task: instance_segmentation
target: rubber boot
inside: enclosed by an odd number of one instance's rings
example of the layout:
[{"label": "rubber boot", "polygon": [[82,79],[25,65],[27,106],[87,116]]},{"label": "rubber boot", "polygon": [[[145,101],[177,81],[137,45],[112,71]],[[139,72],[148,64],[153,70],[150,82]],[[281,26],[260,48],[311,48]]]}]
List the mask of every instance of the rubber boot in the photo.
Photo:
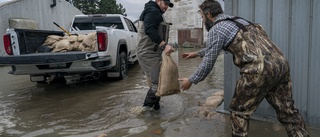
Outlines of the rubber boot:
[{"label": "rubber boot", "polygon": [[148,93],[147,94],[144,102],[143,107],[154,107],[155,110],[159,110],[160,109],[160,105],[159,100],[160,102],[160,97],[155,95],[156,91],[156,90],[149,89]]}]

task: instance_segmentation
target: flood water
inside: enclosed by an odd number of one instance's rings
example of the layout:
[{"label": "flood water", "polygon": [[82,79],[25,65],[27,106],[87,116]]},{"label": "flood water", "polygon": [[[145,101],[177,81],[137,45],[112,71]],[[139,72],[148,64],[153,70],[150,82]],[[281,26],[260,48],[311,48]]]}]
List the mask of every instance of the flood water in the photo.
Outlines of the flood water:
[{"label": "flood water", "polygon": [[[0,67],[0,137],[96,137],[102,134],[107,134],[108,137],[193,137],[197,136],[202,137],[231,137],[231,131],[229,115],[225,114],[217,113],[210,120],[198,112],[201,107],[198,104],[205,101],[211,94],[223,90],[223,53],[218,59],[215,68],[208,77],[204,81],[192,86],[188,91],[184,91],[177,95],[167,96],[161,98],[161,109],[159,112],[151,111],[141,111],[141,106],[148,89],[144,75],[138,63],[130,67],[128,78],[120,81],[114,80],[101,80],[84,82],[73,85],[66,85],[60,82],[48,84],[38,84],[30,81],[28,76],[15,76],[6,73],[11,69],[8,67]],[[273,123],[254,120],[251,120],[249,136],[270,137],[287,137],[285,130],[277,121]],[[184,60],[179,57],[182,52],[195,51],[199,49],[180,49],[172,55],[179,66],[179,73],[180,77],[189,77],[195,70],[201,61],[200,58],[188,60]],[[312,136],[316,136],[320,134],[319,128],[311,126],[307,126]]]}]

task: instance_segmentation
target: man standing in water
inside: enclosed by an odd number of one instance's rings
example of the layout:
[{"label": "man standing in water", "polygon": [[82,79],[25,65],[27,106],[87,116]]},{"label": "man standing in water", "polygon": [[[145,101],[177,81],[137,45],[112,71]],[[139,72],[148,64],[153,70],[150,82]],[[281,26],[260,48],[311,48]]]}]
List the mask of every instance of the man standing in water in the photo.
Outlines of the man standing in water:
[{"label": "man standing in water", "polygon": [[142,107],[152,107],[156,110],[160,109],[159,100],[160,102],[160,97],[156,96],[155,94],[157,91],[159,75],[161,64],[162,58],[162,54],[163,50],[168,56],[173,51],[173,47],[167,44],[164,39],[163,40],[159,34],[158,28],[161,22],[165,21],[164,20],[162,15],[165,13],[168,8],[175,6],[168,0],[157,0],[153,1],[150,1],[146,3],[143,11],[140,16],[138,24],[139,41],[137,51],[137,55],[139,63],[142,68],[143,69],[148,80],[150,80],[151,84]]},{"label": "man standing in water", "polygon": [[182,82],[181,90],[186,90],[190,88],[192,84],[196,84],[206,78],[212,69],[219,53],[222,49],[232,54],[234,63],[240,70],[240,77],[237,82],[234,95],[230,105],[232,133],[232,137],[246,137],[248,132],[249,126],[250,116],[265,97],[268,102],[277,112],[278,119],[286,129],[287,133],[289,137],[308,137],[309,135],[306,129],[305,124],[298,110],[294,106],[294,101],[292,98],[292,85],[290,77],[289,64],[278,47],[270,40],[261,26],[245,20],[239,17],[235,17],[223,14],[221,6],[216,0],[205,0],[199,7],[202,18],[208,33],[206,47],[198,52],[183,53],[182,57],[186,59],[194,58],[199,56],[203,58],[202,62],[196,71],[188,78],[182,78],[178,79]]}]

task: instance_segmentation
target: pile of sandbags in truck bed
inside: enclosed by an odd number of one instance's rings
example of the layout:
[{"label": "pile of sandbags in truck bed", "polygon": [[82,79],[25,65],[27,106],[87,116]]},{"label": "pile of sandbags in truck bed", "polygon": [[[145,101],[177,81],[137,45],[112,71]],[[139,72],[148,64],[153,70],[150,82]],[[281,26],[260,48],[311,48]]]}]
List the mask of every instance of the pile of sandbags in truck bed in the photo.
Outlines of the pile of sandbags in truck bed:
[{"label": "pile of sandbags in truck bed", "polygon": [[97,46],[96,45],[96,32],[93,32],[85,35],[83,34],[67,36],[49,35],[44,42],[37,50],[38,53],[43,52],[59,52],[78,51],[95,51]]}]

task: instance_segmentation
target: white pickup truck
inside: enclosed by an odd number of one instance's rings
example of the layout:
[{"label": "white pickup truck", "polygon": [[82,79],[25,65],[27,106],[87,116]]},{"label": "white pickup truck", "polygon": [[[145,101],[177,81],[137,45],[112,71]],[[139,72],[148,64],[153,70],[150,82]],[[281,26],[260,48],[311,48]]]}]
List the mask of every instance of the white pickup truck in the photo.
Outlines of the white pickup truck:
[{"label": "white pickup truck", "polygon": [[7,54],[1,57],[0,58],[0,65],[9,65],[13,68],[8,74],[19,75],[30,75],[30,81],[41,83],[49,82],[56,78],[65,78],[67,84],[76,82],[77,81],[90,78],[94,79],[98,79],[100,76],[113,77],[120,79],[127,77],[128,65],[130,63],[135,63],[137,60],[136,52],[137,36],[137,30],[132,21],[122,15],[114,14],[101,14],[97,15],[76,15],[73,20],[69,34],[73,35],[86,34],[92,32],[96,32],[96,51],[81,51],[59,52],[43,52],[39,53],[37,50],[44,42],[49,35],[54,35],[63,36],[67,34],[62,31],[34,30],[20,29],[9,28],[3,37],[4,41],[4,48]]}]

